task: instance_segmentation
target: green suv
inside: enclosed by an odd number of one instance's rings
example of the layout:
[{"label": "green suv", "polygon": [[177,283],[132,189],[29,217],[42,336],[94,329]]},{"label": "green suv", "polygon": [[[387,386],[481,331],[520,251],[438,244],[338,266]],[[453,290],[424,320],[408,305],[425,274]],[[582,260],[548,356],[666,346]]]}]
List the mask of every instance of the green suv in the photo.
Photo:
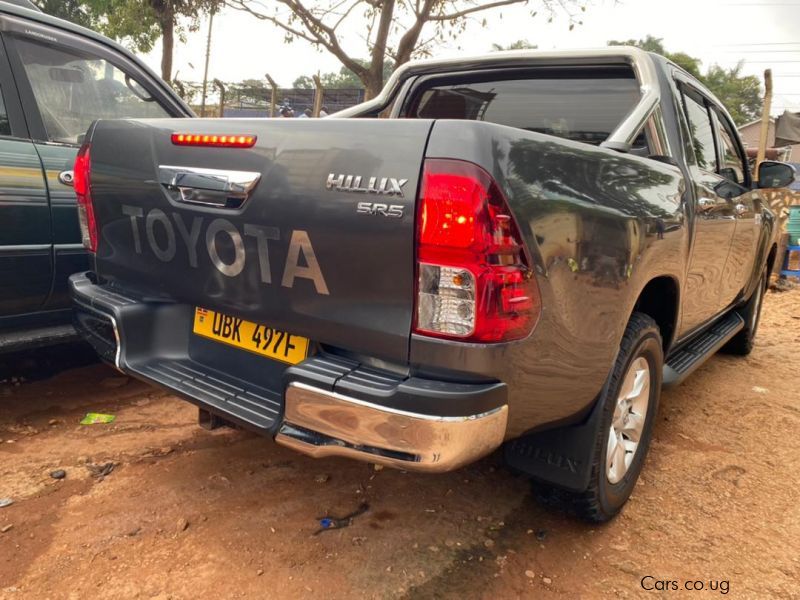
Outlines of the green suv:
[{"label": "green suv", "polygon": [[0,2],[0,352],[67,341],[77,337],[72,326],[67,280],[70,274],[88,269],[86,252],[82,244],[71,177],[74,158],[89,126],[95,119],[183,117],[193,116],[191,110],[174,91],[129,51],[99,34],[42,13],[28,2]]}]

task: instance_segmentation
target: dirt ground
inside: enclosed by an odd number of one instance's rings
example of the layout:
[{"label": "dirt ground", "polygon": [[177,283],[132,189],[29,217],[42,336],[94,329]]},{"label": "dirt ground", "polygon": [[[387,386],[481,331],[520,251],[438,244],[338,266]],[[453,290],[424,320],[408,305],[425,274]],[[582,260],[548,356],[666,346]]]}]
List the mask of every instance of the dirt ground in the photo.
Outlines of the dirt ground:
[{"label": "dirt ground", "polygon": [[[249,433],[224,429],[208,432],[197,427],[195,407],[97,364],[68,369],[43,380],[0,383],[0,498],[14,499],[0,514],[0,598],[356,598],[675,597],[800,598],[800,391],[797,380],[800,363],[800,291],[768,294],[757,347],[749,358],[716,356],[680,388],[664,393],[654,441],[640,484],[624,512],[608,526],[590,526],[536,503],[529,482],[505,469],[497,455],[447,476],[410,474],[345,460],[305,458]],[[344,516],[366,502],[370,508],[347,528],[314,534],[323,515]],[[78,422],[89,411],[116,414],[113,424],[84,426]],[[643,585],[658,589],[657,581],[675,581],[680,591],[643,591]],[[704,586],[706,591],[683,592],[687,580]],[[56,468],[67,471],[63,480],[50,478]],[[109,462],[114,470],[104,476],[98,471]]]}]

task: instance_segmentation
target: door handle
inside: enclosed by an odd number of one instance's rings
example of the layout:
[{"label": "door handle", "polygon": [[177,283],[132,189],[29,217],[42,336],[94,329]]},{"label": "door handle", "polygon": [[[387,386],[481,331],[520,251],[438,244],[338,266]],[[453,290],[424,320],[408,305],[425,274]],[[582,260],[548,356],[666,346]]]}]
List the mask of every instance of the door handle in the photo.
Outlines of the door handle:
[{"label": "door handle", "polygon": [[178,166],[162,165],[158,167],[159,177],[159,182],[170,191],[177,192],[177,200],[183,202],[217,207],[232,208],[239,208],[249,196],[252,191],[260,180],[261,174],[257,172],[226,170]]},{"label": "door handle", "polygon": [[747,206],[742,203],[737,203],[734,208],[734,212],[738,215],[742,215],[748,211],[748,210]]},{"label": "door handle", "polygon": [[58,178],[59,182],[65,185],[70,186],[74,186],[74,170],[66,170],[59,173]]}]

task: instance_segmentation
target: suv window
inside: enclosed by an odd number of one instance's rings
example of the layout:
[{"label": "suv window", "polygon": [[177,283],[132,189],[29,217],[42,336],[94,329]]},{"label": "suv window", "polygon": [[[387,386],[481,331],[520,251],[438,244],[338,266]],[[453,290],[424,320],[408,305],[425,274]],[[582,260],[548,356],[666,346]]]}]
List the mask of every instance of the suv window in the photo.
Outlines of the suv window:
[{"label": "suv window", "polygon": [[7,114],[3,97],[1,89],[0,91],[0,135],[11,135],[11,131],[9,119]]},{"label": "suv window", "polygon": [[[410,103],[405,116],[412,118],[480,120],[594,144],[604,142],[640,99],[639,84],[629,68],[608,68],[604,69],[544,69],[499,79],[496,74],[481,80],[472,75],[470,80],[433,81],[421,84]],[[647,143],[642,135],[640,142]]]},{"label": "suv window", "polygon": [[731,131],[730,126],[726,118],[715,109],[715,119],[717,127],[717,136],[721,146],[721,167],[719,171],[720,175],[738,184],[746,184],[745,172],[746,164],[738,146],[734,140],[736,139]]},{"label": "suv window", "polygon": [[146,90],[140,83],[111,63],[102,58],[77,51],[58,48],[27,39],[17,39],[16,44],[21,60],[30,83],[49,139],[53,141],[68,143],[77,143],[93,121],[100,118],[158,118],[171,116]]},{"label": "suv window", "polygon": [[703,99],[692,94],[684,92],[683,97],[692,142],[698,166],[702,169],[711,172],[717,172],[717,162],[712,123],[708,109]]}]

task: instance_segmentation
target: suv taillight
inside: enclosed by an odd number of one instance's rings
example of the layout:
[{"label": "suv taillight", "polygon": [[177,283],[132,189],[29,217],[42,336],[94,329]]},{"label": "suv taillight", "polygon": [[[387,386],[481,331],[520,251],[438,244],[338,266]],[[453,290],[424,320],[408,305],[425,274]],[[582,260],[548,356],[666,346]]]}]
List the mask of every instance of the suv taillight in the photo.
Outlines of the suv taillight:
[{"label": "suv taillight", "polygon": [[523,338],[530,334],[540,316],[541,308],[538,290],[520,232],[503,193],[489,174],[477,165],[464,161],[441,159],[430,159],[425,162],[420,193],[417,232],[418,279],[414,331],[420,334],[451,339],[488,343],[509,341]]},{"label": "suv taillight", "polygon": [[77,199],[77,205],[83,245],[91,252],[95,253],[97,249],[98,236],[91,194],[90,177],[91,166],[90,155],[90,146],[87,142],[81,147],[76,157],[73,170],[73,184]]}]

